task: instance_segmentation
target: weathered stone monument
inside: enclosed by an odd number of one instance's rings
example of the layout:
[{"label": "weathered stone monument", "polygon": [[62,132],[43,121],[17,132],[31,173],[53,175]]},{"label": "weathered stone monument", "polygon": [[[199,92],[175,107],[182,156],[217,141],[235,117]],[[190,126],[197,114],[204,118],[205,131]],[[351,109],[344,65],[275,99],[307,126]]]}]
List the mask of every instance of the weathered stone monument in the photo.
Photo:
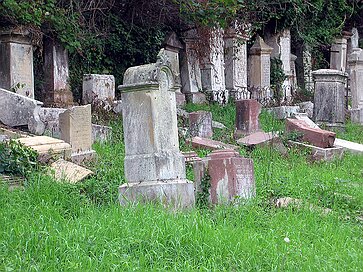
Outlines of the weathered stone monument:
[{"label": "weathered stone monument", "polygon": [[213,134],[212,121],[212,114],[211,112],[203,111],[199,111],[195,112],[191,112],[189,115],[189,127],[191,136],[194,137],[196,136],[204,138],[212,138]]},{"label": "weathered stone monument", "polygon": [[192,29],[185,32],[183,36],[183,40],[185,44],[185,51],[182,51],[180,55],[181,61],[180,59],[181,65],[180,67],[181,71],[181,82],[182,86],[181,88],[182,92],[186,97],[186,101],[194,103],[205,103],[206,99],[205,94],[201,93],[202,87],[201,78],[200,63],[197,51],[197,47],[198,35],[196,29]]},{"label": "weathered stone monument", "polygon": [[345,88],[346,84],[347,76],[344,72],[336,70],[328,69],[319,69],[321,70],[314,71],[313,74],[315,90],[314,97],[314,118],[317,123],[325,123],[329,125],[335,126],[339,126],[345,123]]},{"label": "weathered stone monument", "polygon": [[28,31],[20,29],[10,29],[8,30],[0,31],[0,88],[3,88],[7,90],[13,91],[21,95],[34,99],[34,86],[33,63],[33,48],[31,42],[30,35]]},{"label": "weathered stone monument", "polygon": [[87,74],[83,76],[83,85],[82,100],[83,104],[92,104],[101,102],[103,103],[112,104],[115,97],[115,80],[113,75]]},{"label": "weathered stone monument", "polygon": [[342,37],[336,38],[334,42],[331,47],[330,62],[330,69],[336,70],[344,72],[346,71],[347,59],[347,41],[350,36],[351,35],[343,35]]},{"label": "weathered stone monument", "polygon": [[52,106],[61,107],[65,107],[73,105],[73,95],[70,90],[69,79],[68,51],[61,44],[55,40],[51,38],[45,38],[44,43],[44,77],[45,81],[44,86],[44,101],[45,105]]},{"label": "weathered stone monument", "polygon": [[358,123],[363,124],[363,50],[359,48],[353,49],[353,53],[349,56],[348,60],[350,71],[350,86],[352,97],[351,121]]},{"label": "weathered stone monument", "polygon": [[314,83],[312,73],[312,62],[311,51],[309,47],[309,46],[304,45],[303,48],[303,68],[304,84],[304,88],[308,91],[313,92],[314,88]]},{"label": "weathered stone monument", "polygon": [[64,141],[70,144],[72,148],[72,162],[80,163],[86,160],[89,160],[94,158],[96,154],[94,150],[92,150],[92,139],[91,116],[91,105],[87,105],[83,106],[76,106],[66,110],[65,112],[59,114],[59,126],[61,138]]},{"label": "weathered stone monument", "polygon": [[251,98],[255,99],[260,98],[271,98],[272,96],[270,88],[270,55],[273,49],[265,43],[263,39],[258,35],[254,44],[250,49],[248,76],[249,82],[249,86],[256,89],[258,93],[257,94],[252,94]]},{"label": "weathered stone monument", "polygon": [[124,131],[125,153],[125,176],[127,183],[120,186],[120,201],[122,205],[132,202],[143,201],[154,201],[177,207],[188,207],[194,205],[194,185],[185,178],[185,159],[179,150],[175,90],[175,83],[171,68],[167,64],[164,48],[159,53],[157,62],[130,68],[125,72],[123,85],[118,88],[122,91],[123,111],[122,111]]},{"label": "weathered stone monument", "polygon": [[259,117],[260,111],[261,113],[262,106],[257,100],[249,99],[244,100],[236,100],[236,131],[234,135],[235,138],[239,138],[246,135],[256,132],[260,131]]}]

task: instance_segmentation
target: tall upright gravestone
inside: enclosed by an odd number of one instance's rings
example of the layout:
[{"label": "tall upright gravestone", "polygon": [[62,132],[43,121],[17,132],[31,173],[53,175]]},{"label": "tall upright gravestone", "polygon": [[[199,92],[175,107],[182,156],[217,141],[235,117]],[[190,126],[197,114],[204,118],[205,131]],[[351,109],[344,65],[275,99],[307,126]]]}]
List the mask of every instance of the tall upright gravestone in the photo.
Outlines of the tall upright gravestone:
[{"label": "tall upright gravestone", "polygon": [[359,48],[354,48],[353,53],[349,56],[348,60],[350,71],[350,82],[352,98],[351,121],[358,123],[363,124],[363,50]]},{"label": "tall upright gravestone", "polygon": [[194,205],[194,185],[186,179],[185,170],[185,160],[179,149],[175,92],[175,83],[168,57],[163,49],[159,53],[157,63],[143,65],[129,68],[124,75],[124,85],[119,87],[124,107],[122,112],[124,131],[125,153],[125,176],[128,183],[120,186],[119,191],[121,204],[126,204],[130,202],[144,201],[161,202],[176,207],[188,207]]}]

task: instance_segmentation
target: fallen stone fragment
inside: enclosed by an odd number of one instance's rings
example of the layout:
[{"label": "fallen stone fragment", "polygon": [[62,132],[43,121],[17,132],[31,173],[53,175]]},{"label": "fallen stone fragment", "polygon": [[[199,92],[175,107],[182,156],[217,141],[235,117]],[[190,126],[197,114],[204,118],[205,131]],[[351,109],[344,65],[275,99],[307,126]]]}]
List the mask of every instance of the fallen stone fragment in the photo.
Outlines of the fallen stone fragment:
[{"label": "fallen stone fragment", "polygon": [[103,142],[105,142],[110,139],[111,134],[112,132],[112,128],[108,126],[107,126],[92,124],[92,142],[98,141],[102,143]]},{"label": "fallen stone fragment", "polygon": [[237,144],[251,148],[258,146],[262,147],[263,146],[270,145],[275,148],[282,154],[287,154],[287,150],[282,141],[279,137],[277,133],[271,132],[266,133],[267,132],[262,132],[257,132],[243,138],[237,140]]},{"label": "fallen stone fragment", "polygon": [[302,102],[297,105],[299,106],[301,111],[305,113],[309,118],[312,118],[313,117],[313,113],[314,103],[310,102],[312,101],[308,101],[306,102]]},{"label": "fallen stone fragment", "polygon": [[66,161],[62,159],[61,159],[51,164],[51,169],[55,172],[53,173],[52,173],[54,177],[57,181],[65,181],[73,184],[81,181],[93,174],[94,173],[90,170],[86,168],[80,166],[71,162]]},{"label": "fallen stone fragment", "polygon": [[212,127],[215,128],[222,129],[226,129],[226,126],[225,125],[221,123],[216,121],[212,121]]},{"label": "fallen stone fragment", "polygon": [[299,113],[300,109],[300,107],[298,106],[282,106],[278,107],[268,108],[267,111],[272,114],[275,118],[281,120],[292,117],[297,113]]},{"label": "fallen stone fragment", "polygon": [[200,161],[201,159],[197,154],[197,153],[193,151],[190,151],[186,152],[182,152],[182,154],[183,154],[185,158],[185,162],[188,163],[190,163],[196,161]]},{"label": "fallen stone fragment", "polygon": [[352,153],[361,154],[363,154],[363,145],[353,142],[345,140],[340,139],[336,138],[338,139],[335,139],[335,143],[334,143],[337,147],[341,147],[348,151]]},{"label": "fallen stone fragment", "polygon": [[295,119],[304,121],[312,128],[319,128],[319,126],[312,121],[308,116],[306,113],[298,113],[294,115]]},{"label": "fallen stone fragment", "polygon": [[334,159],[341,159],[343,156],[344,152],[344,148],[335,146],[336,147],[328,148],[322,148],[298,142],[293,141],[289,141],[289,144],[296,147],[310,150],[310,159],[313,161],[330,161]]},{"label": "fallen stone fragment", "polygon": [[186,141],[188,145],[189,144],[191,143],[194,148],[201,148],[213,150],[222,149],[230,149],[237,150],[240,148],[239,147],[234,145],[228,144],[226,144],[222,142],[214,140],[198,137],[193,137],[191,141],[189,140]]},{"label": "fallen stone fragment", "polygon": [[307,205],[311,211],[316,211],[321,212],[324,216],[333,211],[329,208],[326,208],[314,205],[315,204],[310,204],[306,202],[301,199],[299,199],[288,197],[283,197],[275,200],[274,201],[274,206],[277,208],[286,208],[290,206],[296,206],[297,208],[301,208],[305,205],[303,204],[307,204]]},{"label": "fallen stone fragment", "polygon": [[294,119],[288,119],[290,118],[286,119],[286,132],[293,132],[302,133],[302,137],[301,140],[305,142],[307,142],[317,147],[326,148],[333,147],[334,145],[335,137],[336,133],[328,131],[317,128],[311,128],[305,121]]}]

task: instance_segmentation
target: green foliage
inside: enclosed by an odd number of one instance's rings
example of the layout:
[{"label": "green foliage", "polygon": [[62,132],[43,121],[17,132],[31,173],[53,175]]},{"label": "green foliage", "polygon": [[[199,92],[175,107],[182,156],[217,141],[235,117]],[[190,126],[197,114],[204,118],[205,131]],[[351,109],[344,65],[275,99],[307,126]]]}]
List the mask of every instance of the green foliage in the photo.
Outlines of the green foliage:
[{"label": "green foliage", "polygon": [[0,142],[0,173],[7,173],[9,174],[26,176],[30,174],[30,173],[38,168],[38,160],[37,162],[38,155],[35,151],[30,148],[25,146],[17,141],[11,140],[8,142]]}]

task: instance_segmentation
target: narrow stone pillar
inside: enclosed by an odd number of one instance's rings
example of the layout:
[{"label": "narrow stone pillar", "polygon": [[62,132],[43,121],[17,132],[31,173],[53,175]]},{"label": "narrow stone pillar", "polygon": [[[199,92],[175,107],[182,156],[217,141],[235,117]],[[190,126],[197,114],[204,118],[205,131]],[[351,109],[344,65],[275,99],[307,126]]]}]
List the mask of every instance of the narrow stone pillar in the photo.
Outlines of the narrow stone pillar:
[{"label": "narrow stone pillar", "polygon": [[182,105],[184,105],[186,101],[185,96],[181,91],[181,82],[180,71],[179,52],[184,48],[177,36],[175,32],[171,32],[166,38],[164,42],[165,55],[168,57],[168,61],[171,68],[174,76],[175,78],[175,90],[176,100],[177,106]]},{"label": "narrow stone pillar", "polygon": [[225,79],[224,56],[224,50],[223,29],[217,28],[212,30],[210,35],[209,53],[207,57],[205,57],[201,63],[201,69],[202,89],[212,95],[213,101],[217,101],[221,103],[228,102],[228,94],[226,91]]},{"label": "narrow stone pillar", "polygon": [[296,65],[295,61],[296,63],[297,56],[293,54],[290,54],[290,70],[291,68],[290,76],[289,80],[292,87],[292,90],[293,92],[295,88],[296,90],[297,84],[297,80]]},{"label": "narrow stone pillar", "polygon": [[10,91],[14,91],[18,94],[34,99],[34,85],[33,62],[33,48],[31,42],[30,36],[28,31],[24,31],[20,29],[12,29],[0,32],[0,87]]},{"label": "narrow stone pillar", "polygon": [[44,38],[44,77],[45,81],[44,86],[44,102],[46,106],[66,107],[73,104],[73,95],[70,90],[69,81],[69,72],[68,51],[60,43],[55,40],[51,38]]},{"label": "narrow stone pillar", "polygon": [[260,111],[261,113],[262,105],[258,101],[251,99],[244,100],[236,100],[236,131],[234,135],[235,138],[238,138],[260,131],[259,117]]},{"label": "narrow stone pillar", "polygon": [[335,40],[331,47],[330,62],[330,69],[332,69],[344,72],[346,71],[347,57],[347,41],[350,36],[346,35],[343,36],[335,39]]},{"label": "narrow stone pillar", "polygon": [[132,202],[141,201],[156,201],[176,207],[188,207],[194,204],[194,185],[185,178],[185,160],[179,149],[176,106],[174,75],[166,60],[164,49],[159,52],[157,63],[128,68],[124,75],[124,85],[119,87],[122,92],[121,96],[123,103],[122,115],[123,119],[125,150],[125,178],[128,183],[120,186],[120,201],[122,205]]},{"label": "narrow stone pillar", "polygon": [[235,98],[236,100],[241,99],[249,99],[250,95],[247,89],[247,37],[238,34],[234,28],[229,28],[225,33],[224,37],[225,57],[225,74],[226,88],[231,96]]},{"label": "narrow stone pillar", "polygon": [[349,56],[348,60],[350,71],[350,86],[352,98],[351,120],[358,123],[363,124],[363,50],[359,48],[353,49],[353,53]]},{"label": "narrow stone pillar", "polygon": [[327,69],[322,69],[313,72],[314,84],[315,88],[314,99],[314,118],[316,122],[323,123],[327,123],[328,125],[337,126],[344,124],[345,120],[345,89],[347,78],[346,73],[337,70]]},{"label": "narrow stone pillar", "polygon": [[252,98],[257,99],[257,98],[261,99],[266,98],[268,99],[272,97],[270,86],[270,56],[273,49],[265,43],[263,39],[258,35],[255,42],[250,49],[249,66],[248,72],[249,72],[248,80],[249,78],[249,85],[253,88],[257,89],[257,96],[255,93]]},{"label": "narrow stone pillar", "polygon": [[113,75],[88,74],[83,76],[82,100],[83,104],[96,104],[100,103],[112,105],[115,98],[115,79]]},{"label": "narrow stone pillar", "polygon": [[181,70],[181,90],[183,94],[185,94],[187,101],[193,103],[206,103],[206,98],[204,94],[200,92],[202,89],[200,63],[197,51],[197,47],[198,35],[196,30],[192,29],[184,33],[183,38],[185,45],[185,51],[182,51],[180,55],[181,60],[180,72]]},{"label": "narrow stone pillar", "polygon": [[303,62],[304,82],[304,88],[308,91],[313,92],[314,88],[314,83],[312,73],[312,60],[310,48],[308,46],[304,46],[303,49]]}]

